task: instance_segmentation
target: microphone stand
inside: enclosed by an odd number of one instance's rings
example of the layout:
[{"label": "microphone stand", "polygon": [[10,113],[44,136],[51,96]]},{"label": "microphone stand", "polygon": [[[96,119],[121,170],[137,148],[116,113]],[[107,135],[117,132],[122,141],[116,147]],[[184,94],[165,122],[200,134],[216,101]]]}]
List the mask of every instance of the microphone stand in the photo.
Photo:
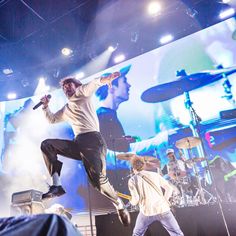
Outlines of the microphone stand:
[{"label": "microphone stand", "polygon": [[88,196],[88,200],[89,214],[90,226],[91,236],[94,236],[93,230],[93,226],[92,213],[91,198],[91,192],[89,183],[88,178],[87,176],[87,182]]},{"label": "microphone stand", "polygon": [[[190,99],[189,92],[184,92],[185,98],[185,106],[189,111],[191,119],[190,124],[192,130],[194,135],[200,139],[200,147],[204,157],[206,157],[207,168],[209,172],[210,177],[212,181],[213,188],[215,192],[216,196],[216,201],[219,207],[222,217],[223,221],[227,234],[227,236],[231,236],[230,235],[228,227],[226,220],[221,202],[221,200],[217,190],[215,180],[210,168],[209,165],[205,149],[203,143],[200,133],[201,133],[200,130],[199,126],[200,126],[201,119],[197,114],[195,110],[192,106],[193,103],[192,103]],[[203,191],[199,178],[197,171],[197,178],[199,183],[200,191],[200,196],[202,199],[205,204],[205,200]],[[190,153],[190,148],[189,151]]]},{"label": "microphone stand", "polygon": [[114,171],[115,175],[115,181],[116,183],[120,182],[118,181],[117,168],[117,158],[116,153],[115,149],[116,151],[115,146],[115,140],[116,142],[115,138],[112,138],[112,145],[114,157],[115,163],[115,167]]}]

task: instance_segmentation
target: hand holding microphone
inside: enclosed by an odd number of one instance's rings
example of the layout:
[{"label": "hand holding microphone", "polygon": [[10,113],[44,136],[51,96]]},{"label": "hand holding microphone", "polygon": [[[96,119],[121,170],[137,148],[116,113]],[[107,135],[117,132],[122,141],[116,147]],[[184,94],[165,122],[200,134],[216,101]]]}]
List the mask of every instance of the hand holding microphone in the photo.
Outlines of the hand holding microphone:
[{"label": "hand holding microphone", "polygon": [[47,95],[46,95],[40,99],[40,102],[36,104],[33,108],[33,110],[34,110],[41,106],[42,104],[44,109],[45,108],[47,107],[49,102],[51,98],[51,95],[49,94]]}]

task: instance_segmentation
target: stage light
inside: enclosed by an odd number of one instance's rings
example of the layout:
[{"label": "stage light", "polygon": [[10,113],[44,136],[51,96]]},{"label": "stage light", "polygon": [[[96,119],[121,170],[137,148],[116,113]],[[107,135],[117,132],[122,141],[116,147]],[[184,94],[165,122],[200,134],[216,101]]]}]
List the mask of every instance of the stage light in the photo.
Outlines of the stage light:
[{"label": "stage light", "polygon": [[149,4],[147,8],[148,13],[153,16],[153,15],[157,15],[161,10],[161,6],[160,3],[159,3],[155,1],[154,1],[150,3]]},{"label": "stage light", "polygon": [[235,10],[232,8],[230,8],[220,13],[219,16],[220,19],[224,19],[231,16],[235,14]]},{"label": "stage light", "polygon": [[110,46],[108,48],[109,53],[110,52],[114,52],[117,48],[118,47]]},{"label": "stage light", "polygon": [[10,68],[5,68],[1,71],[6,75],[10,75],[13,74],[13,70]]},{"label": "stage light", "polygon": [[230,2],[232,0],[221,0],[223,1],[221,2],[226,4]]},{"label": "stage light", "polygon": [[71,55],[73,51],[69,48],[63,48],[61,51],[61,52],[64,56],[68,56]]},{"label": "stage light", "polygon": [[114,58],[114,62],[117,63],[121,62],[125,60],[125,55],[123,54],[121,54],[119,55]]},{"label": "stage light", "polygon": [[34,93],[35,94],[41,94],[49,91],[50,90],[50,86],[46,85],[46,82],[47,78],[45,77],[39,77],[38,80],[38,84]]},{"label": "stage light", "polygon": [[10,92],[12,93],[8,93],[7,98],[10,99],[15,99],[17,97],[16,93]]},{"label": "stage light", "polygon": [[161,44],[164,44],[169,42],[173,40],[173,36],[170,34],[164,36],[159,40]]},{"label": "stage light", "polygon": [[46,79],[43,77],[39,77],[38,79],[39,83],[45,83]]},{"label": "stage light", "polygon": [[80,72],[76,74],[75,77],[77,80],[84,78],[85,74],[84,72]]}]

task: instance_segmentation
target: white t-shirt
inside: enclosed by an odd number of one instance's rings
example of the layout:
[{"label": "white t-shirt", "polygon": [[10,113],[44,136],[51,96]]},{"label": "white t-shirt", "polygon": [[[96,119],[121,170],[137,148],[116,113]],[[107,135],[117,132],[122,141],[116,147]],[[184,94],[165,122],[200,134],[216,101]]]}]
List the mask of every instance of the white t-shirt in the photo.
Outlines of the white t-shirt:
[{"label": "white t-shirt", "polygon": [[102,85],[103,85],[100,81],[100,79],[96,79],[88,83],[80,86],[76,90],[75,94],[69,98],[68,103],[55,113],[52,113],[48,107],[44,110],[46,117],[50,123],[55,123],[59,122],[64,121],[68,122],[71,126],[76,137],[78,134],[85,133],[95,131],[99,131],[99,123],[95,109],[92,102],[92,96],[95,91]]}]

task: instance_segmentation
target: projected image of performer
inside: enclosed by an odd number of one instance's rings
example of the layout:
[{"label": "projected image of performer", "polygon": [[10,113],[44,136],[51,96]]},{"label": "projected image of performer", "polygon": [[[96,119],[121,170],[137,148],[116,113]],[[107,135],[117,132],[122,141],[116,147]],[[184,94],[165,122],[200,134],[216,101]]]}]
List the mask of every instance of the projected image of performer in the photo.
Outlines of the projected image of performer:
[{"label": "projected image of performer", "polygon": [[[160,221],[163,227],[167,230],[169,234],[175,236],[183,234],[175,218],[170,209],[169,200],[172,194],[173,190],[172,186],[159,174],[154,172],[146,171],[144,170],[145,162],[143,158],[134,157],[131,161],[132,169],[133,167],[134,174],[129,180],[129,189],[131,194],[131,198],[130,203],[133,205],[138,205],[140,210],[136,220],[135,226],[133,230],[133,236],[139,236],[144,235],[149,226],[155,221]],[[163,195],[162,189],[164,189],[164,193]]]},{"label": "projected image of performer", "polygon": [[55,113],[52,113],[48,106],[49,102],[48,96],[44,96],[41,100],[44,112],[46,117],[50,123],[55,123],[65,121],[71,125],[75,135],[74,140],[50,139],[44,140],[41,144],[41,148],[46,165],[49,172],[52,177],[52,184],[49,189],[50,190],[43,195],[43,199],[53,198],[65,194],[65,191],[61,184],[60,176],[63,163],[59,161],[57,155],[62,155],[69,158],[82,161],[88,176],[89,180],[93,187],[110,200],[116,208],[120,220],[124,225],[128,225],[130,221],[130,216],[123,203],[110,183],[106,175],[106,163],[105,159],[106,155],[106,144],[99,130],[99,125],[97,115],[92,103],[92,95],[99,87],[105,84],[110,85],[113,80],[120,76],[120,72],[116,72],[108,76],[95,79],[87,84],[83,84],[79,81],[73,78],[66,78],[62,80],[60,84],[68,100],[68,102],[59,110]]},{"label": "projected image of performer", "polygon": [[131,85],[128,83],[126,75],[129,71],[131,66],[128,66],[120,70],[121,76],[112,81],[112,87],[109,88],[107,85],[102,86],[96,91],[96,95],[101,102],[101,107],[98,108],[97,113],[99,121],[100,127],[100,131],[106,141],[107,146],[110,150],[127,152],[129,149],[130,140],[132,142],[132,138],[128,139],[125,134],[123,127],[117,115],[117,111],[121,103],[126,102],[129,98],[129,92]]},{"label": "projected image of performer", "polygon": [[127,135],[117,114],[118,109],[121,104],[129,100],[129,92],[131,87],[126,76],[130,70],[131,65],[125,67],[120,70],[121,76],[112,81],[112,85],[110,88],[106,85],[102,86],[96,91],[96,95],[101,102],[101,107],[98,108],[97,113],[99,120],[100,130],[106,142],[109,149],[114,151],[125,152],[131,151],[136,153],[142,155],[149,153],[154,153],[156,146],[163,142],[168,140],[168,130],[158,133],[155,137],[148,139],[142,141],[136,136]]}]

